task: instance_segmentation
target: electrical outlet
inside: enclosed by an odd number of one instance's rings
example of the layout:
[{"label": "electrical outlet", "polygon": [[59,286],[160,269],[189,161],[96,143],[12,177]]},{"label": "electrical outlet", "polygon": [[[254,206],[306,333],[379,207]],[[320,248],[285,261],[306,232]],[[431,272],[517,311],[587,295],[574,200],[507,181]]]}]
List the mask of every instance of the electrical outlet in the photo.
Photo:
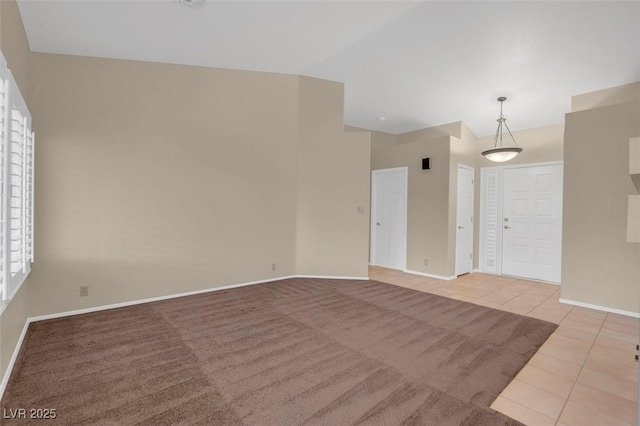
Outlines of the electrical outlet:
[{"label": "electrical outlet", "polygon": [[428,259],[424,259],[424,266],[428,266],[429,262],[429,261]]},{"label": "electrical outlet", "polygon": [[271,268],[272,271],[276,271],[277,267],[276,263],[272,263]]},{"label": "electrical outlet", "polygon": [[81,297],[88,296],[89,288],[89,286],[80,286],[80,290],[79,292]]}]

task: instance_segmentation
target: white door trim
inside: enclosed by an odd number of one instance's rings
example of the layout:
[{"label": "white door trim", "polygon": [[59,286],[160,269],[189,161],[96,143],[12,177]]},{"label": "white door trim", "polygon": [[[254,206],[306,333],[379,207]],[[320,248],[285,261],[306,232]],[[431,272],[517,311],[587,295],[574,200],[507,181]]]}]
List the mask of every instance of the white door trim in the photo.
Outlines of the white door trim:
[{"label": "white door trim", "polygon": [[[480,170],[480,198],[479,261],[479,272],[502,275],[502,226],[497,226],[495,238],[497,243],[495,247],[495,266],[487,267],[487,256],[485,244],[487,237],[487,219],[486,215],[487,209],[487,198],[485,181],[491,172],[498,174],[498,181],[497,186],[498,198],[496,206],[497,212],[497,216],[501,218],[503,213],[503,205],[502,201],[503,195],[503,171],[507,169],[523,168],[558,165],[564,166],[564,161],[559,160],[555,161],[542,162],[483,167]],[[554,282],[552,284],[560,284]]]},{"label": "white door trim", "polygon": [[375,219],[377,215],[377,193],[376,188],[378,175],[385,172],[389,172],[402,171],[404,174],[404,188],[405,192],[404,197],[405,203],[403,207],[404,227],[402,231],[404,235],[404,245],[402,254],[402,266],[399,270],[406,270],[407,248],[408,207],[408,167],[402,167],[390,168],[384,169],[372,170],[371,185],[371,203],[370,210],[371,214],[370,221],[370,265],[377,265],[376,254],[377,245],[376,236],[376,221]]}]

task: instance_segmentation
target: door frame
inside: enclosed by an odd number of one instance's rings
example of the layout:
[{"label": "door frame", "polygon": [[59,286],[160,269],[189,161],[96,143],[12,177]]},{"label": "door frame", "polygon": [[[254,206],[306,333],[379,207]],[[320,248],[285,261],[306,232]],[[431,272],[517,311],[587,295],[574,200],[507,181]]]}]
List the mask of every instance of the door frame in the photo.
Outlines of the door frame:
[{"label": "door frame", "polygon": [[472,176],[470,196],[471,196],[471,207],[472,227],[470,235],[471,237],[471,265],[469,271],[461,273],[464,274],[473,272],[474,268],[473,266],[474,246],[475,241],[474,235],[475,233],[473,227],[475,227],[475,168],[458,162],[457,172],[456,189],[456,238],[455,236],[456,245],[454,257],[455,260],[454,271],[455,276],[459,276],[458,261],[458,219],[459,193],[458,188],[459,190],[460,169],[465,169],[471,172]]},{"label": "door frame", "polygon": [[404,228],[402,231],[404,239],[404,243],[402,255],[401,270],[406,270],[407,252],[407,240],[408,218],[408,166],[372,170],[371,182],[370,233],[370,254],[369,263],[372,265],[377,265],[376,253],[377,245],[376,229],[377,205],[377,176],[386,172],[391,172],[402,171],[404,174],[404,203],[401,214],[404,218]]},{"label": "door frame", "polygon": [[[485,182],[488,173],[497,172],[499,176],[497,192],[498,196],[496,208],[498,217],[502,217],[503,211],[503,170],[509,169],[559,165],[563,166],[564,173],[564,162],[563,160],[544,162],[528,163],[498,166],[482,167],[480,170],[480,193],[479,254],[479,261],[478,268],[480,272],[502,275],[502,241],[503,237],[502,226],[496,226],[496,241],[498,242],[495,247],[495,265],[492,267],[487,267],[487,257],[485,245],[487,234],[487,220],[486,216],[487,206],[487,202]],[[549,282],[555,284],[561,283]]]}]

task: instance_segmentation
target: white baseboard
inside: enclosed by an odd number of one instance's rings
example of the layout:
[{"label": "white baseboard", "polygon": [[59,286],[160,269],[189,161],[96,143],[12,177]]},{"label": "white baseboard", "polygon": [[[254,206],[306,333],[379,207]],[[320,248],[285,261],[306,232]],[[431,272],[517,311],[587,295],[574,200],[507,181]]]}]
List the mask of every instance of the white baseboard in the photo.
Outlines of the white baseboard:
[{"label": "white baseboard", "polygon": [[292,275],[241,283],[181,293],[136,300],[69,311],[32,317],[27,318],[21,334],[17,342],[7,368],[0,384],[0,400],[4,393],[30,323],[39,321],[59,318],[76,315],[101,311],[158,301],[200,294],[271,282],[293,278],[310,278],[335,279],[368,280],[368,277],[327,276],[317,275]]},{"label": "white baseboard", "polygon": [[293,277],[298,278],[312,278],[329,279],[333,279],[354,280],[368,280],[370,279],[367,275],[367,277],[345,276],[334,276],[312,275],[296,275]]},{"label": "white baseboard", "polygon": [[292,275],[288,276],[284,276],[263,280],[248,282],[187,292],[130,301],[113,304],[99,306],[77,310],[39,316],[29,318],[30,322],[52,319],[88,313],[117,308],[152,302],[200,294],[229,289],[253,285],[267,283],[286,279],[297,278],[343,279],[360,280],[368,280],[368,277],[331,276],[315,275]]},{"label": "white baseboard", "polygon": [[4,375],[0,384],[0,400],[2,399],[5,390],[11,375],[14,366],[26,335],[30,321],[28,317],[24,325],[11,357]]},{"label": "white baseboard", "polygon": [[559,298],[559,302],[571,305],[602,311],[612,313],[628,316],[635,318],[640,318],[640,313],[622,310],[599,305],[597,305],[576,301],[571,300],[562,298]]},{"label": "white baseboard", "polygon": [[494,272],[487,272],[477,269],[479,270],[473,270],[473,272],[478,272],[490,275],[501,277],[515,278],[516,279],[530,281],[537,282],[545,284],[549,284],[554,285],[561,286],[561,282],[555,282],[542,280],[538,279],[522,277],[510,275],[501,274]]},{"label": "white baseboard", "polygon": [[70,316],[124,307],[158,301],[194,295],[218,291],[235,288],[277,281],[297,277],[294,275],[284,276],[262,280],[241,283],[187,292],[149,298],[98,306],[76,310],[33,317],[28,318],[28,321],[33,322]]},{"label": "white baseboard", "polygon": [[411,274],[417,275],[444,280],[448,281],[453,280],[457,278],[456,276],[444,276],[416,271],[405,269],[403,272]]}]

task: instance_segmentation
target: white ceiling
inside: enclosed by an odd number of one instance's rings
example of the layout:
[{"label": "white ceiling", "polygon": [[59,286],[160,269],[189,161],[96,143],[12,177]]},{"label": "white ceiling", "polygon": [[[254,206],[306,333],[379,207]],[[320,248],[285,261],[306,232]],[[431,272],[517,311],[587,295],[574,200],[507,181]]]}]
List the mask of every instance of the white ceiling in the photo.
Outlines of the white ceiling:
[{"label": "white ceiling", "polygon": [[125,1],[17,0],[32,51],[298,74],[345,82],[345,124],[393,133],[400,133],[460,120],[465,121],[479,137],[494,133],[499,110],[498,95],[509,97],[503,109],[512,130],[562,123],[573,95],[640,80],[640,1],[613,2],[573,1],[424,2],[355,0],[351,1],[228,1],[210,0],[201,8],[190,8],[169,0]]}]

